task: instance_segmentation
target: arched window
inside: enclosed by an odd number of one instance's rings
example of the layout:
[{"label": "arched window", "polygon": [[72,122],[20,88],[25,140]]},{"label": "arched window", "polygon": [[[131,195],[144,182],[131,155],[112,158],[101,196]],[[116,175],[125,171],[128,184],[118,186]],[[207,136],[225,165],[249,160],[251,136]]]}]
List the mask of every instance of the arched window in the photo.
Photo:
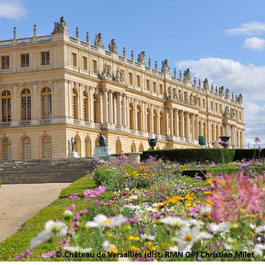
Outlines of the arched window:
[{"label": "arched window", "polygon": [[31,141],[29,137],[26,137],[22,139],[22,159],[31,159]]},{"label": "arched window", "polygon": [[2,145],[2,159],[5,160],[10,160],[11,158],[11,142],[9,138],[5,138],[4,140],[3,138]]},{"label": "arched window", "polygon": [[154,131],[155,134],[158,134],[158,123],[157,125],[158,119],[156,110],[154,110],[153,117]]},{"label": "arched window", "polygon": [[42,110],[42,119],[51,119],[52,113],[52,100],[51,89],[48,87],[44,87],[41,92],[41,96]]},{"label": "arched window", "polygon": [[94,118],[93,116],[94,120],[95,123],[99,123],[99,99],[97,94],[95,93],[93,96],[93,104]]},{"label": "arched window", "polygon": [[86,157],[92,157],[92,150],[91,141],[90,137],[87,136],[85,140],[85,148],[86,152],[84,153],[86,153]]},{"label": "arched window", "polygon": [[133,110],[134,111],[133,105],[134,104],[130,103],[129,108],[129,125],[131,130],[135,129],[134,128],[133,124],[134,120]]},{"label": "arched window", "polygon": [[142,126],[140,125],[142,125],[142,121],[141,117],[142,115],[140,114],[142,114],[140,105],[138,105],[137,108],[137,130],[140,131],[142,130]]},{"label": "arched window", "polygon": [[43,137],[42,141],[43,153],[43,158],[51,158],[51,138],[50,136],[47,136]]},{"label": "arched window", "polygon": [[6,90],[2,93],[1,97],[2,105],[2,122],[11,122],[11,95],[10,91]]},{"label": "arched window", "polygon": [[31,93],[29,89],[26,88],[22,91],[21,96],[21,120],[24,121],[31,120]]},{"label": "arched window", "polygon": [[81,156],[81,143],[80,138],[77,134],[74,139],[75,143],[75,153],[76,151],[79,155],[80,158]]},{"label": "arched window", "polygon": [[163,117],[163,113],[161,110],[160,115],[160,135],[163,135],[164,133],[164,126],[163,125],[164,121]]},{"label": "arched window", "polygon": [[134,142],[131,146],[131,152],[137,152],[135,143]]},{"label": "arched window", "polygon": [[72,97],[73,113],[73,119],[76,119],[77,121],[78,117],[78,96],[77,89],[74,87],[72,91]]},{"label": "arched window", "polygon": [[151,113],[149,107],[147,110],[147,129],[148,133],[151,133]]},{"label": "arched window", "polygon": [[116,142],[116,154],[121,154],[122,150],[121,140],[120,142],[119,138]]},{"label": "arched window", "polygon": [[90,120],[88,118],[88,95],[87,91],[84,91],[83,96],[83,117],[85,118],[82,118],[86,121]]}]

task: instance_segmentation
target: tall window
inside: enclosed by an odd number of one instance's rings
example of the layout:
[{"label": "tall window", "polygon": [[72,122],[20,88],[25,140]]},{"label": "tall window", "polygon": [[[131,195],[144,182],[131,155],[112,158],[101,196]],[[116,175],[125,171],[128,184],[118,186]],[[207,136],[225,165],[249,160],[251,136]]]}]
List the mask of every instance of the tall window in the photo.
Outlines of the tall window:
[{"label": "tall window", "polygon": [[156,82],[153,82],[153,92],[156,93]]},{"label": "tall window", "polygon": [[122,150],[121,140],[120,142],[119,138],[116,142],[116,154],[120,154]]},{"label": "tall window", "polygon": [[137,75],[137,87],[140,87],[141,86],[140,81],[140,77],[141,76]]},{"label": "tall window", "polygon": [[148,133],[151,133],[151,113],[149,107],[147,110],[147,129]]},{"label": "tall window", "polygon": [[154,131],[155,134],[158,134],[157,120],[158,118],[157,119],[157,114],[156,110],[154,110],[153,117]]},{"label": "tall window", "polygon": [[79,155],[80,158],[81,156],[81,141],[79,136],[77,134],[74,138],[75,144],[75,150]]},{"label": "tall window", "polygon": [[134,118],[133,111],[134,111],[132,103],[130,103],[129,108],[129,125],[131,130],[135,129],[134,128],[133,124],[134,120]]},{"label": "tall window", "polygon": [[142,130],[141,125],[142,121],[141,120],[141,108],[139,104],[137,107],[137,130],[140,131]]},{"label": "tall window", "polygon": [[45,136],[42,141],[43,153],[43,158],[51,158],[51,137],[49,136]]},{"label": "tall window", "polygon": [[28,53],[26,54],[21,54],[21,67],[29,67],[29,54]]},{"label": "tall window", "polygon": [[83,110],[84,120],[87,121],[88,121],[88,96],[87,91],[84,91],[83,96]]},{"label": "tall window", "polygon": [[73,66],[76,67],[77,67],[77,54],[76,53],[72,53],[73,62]]},{"label": "tall window", "polygon": [[85,149],[86,157],[91,157],[92,155],[92,150],[91,141],[90,137],[86,137],[85,141],[85,145],[86,151]]},{"label": "tall window", "polygon": [[48,51],[44,51],[46,52],[41,52],[41,65],[49,65],[50,63],[50,52]]},{"label": "tall window", "polygon": [[10,91],[6,90],[4,91],[3,92],[1,97],[2,105],[2,122],[11,122],[11,95]]},{"label": "tall window", "polygon": [[24,121],[31,120],[31,93],[29,89],[26,88],[22,91],[21,96],[21,120]]},{"label": "tall window", "polygon": [[2,55],[1,60],[2,69],[9,69],[9,56],[3,56]]},{"label": "tall window", "polygon": [[10,160],[11,158],[11,142],[9,138],[5,138],[4,140],[3,138],[2,145],[2,159],[5,160]]},{"label": "tall window", "polygon": [[52,113],[52,100],[51,89],[48,87],[44,87],[42,90],[41,94],[42,112],[42,119],[51,119]]},{"label": "tall window", "polygon": [[97,123],[99,123],[99,99],[97,94],[95,93],[93,97],[93,107],[94,115],[93,119],[94,117],[94,122]]},{"label": "tall window", "polygon": [[160,89],[160,93],[162,96],[163,92],[163,85],[161,84],[159,85]]},{"label": "tall window", "polygon": [[77,121],[78,117],[78,94],[76,88],[73,88],[72,95],[73,112],[73,119],[76,119]]},{"label": "tall window", "polygon": [[88,69],[87,64],[87,57],[83,56],[83,66],[85,71]]},{"label": "tall window", "polygon": [[132,85],[133,83],[133,74],[131,73],[129,73],[129,84]]},{"label": "tall window", "polygon": [[147,80],[146,81],[147,90],[150,91],[150,82],[151,81]]},{"label": "tall window", "polygon": [[97,61],[95,60],[93,60],[93,71],[96,75],[97,73]]},{"label": "tall window", "polygon": [[25,137],[24,139],[23,137],[22,144],[22,159],[31,159],[31,141],[29,137]]}]

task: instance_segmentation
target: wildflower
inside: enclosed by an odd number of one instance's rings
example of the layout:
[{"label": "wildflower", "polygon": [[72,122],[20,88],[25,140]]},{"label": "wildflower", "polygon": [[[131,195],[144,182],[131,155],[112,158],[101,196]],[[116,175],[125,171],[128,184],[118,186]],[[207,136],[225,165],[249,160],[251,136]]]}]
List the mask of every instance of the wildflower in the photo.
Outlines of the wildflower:
[{"label": "wildflower", "polygon": [[41,231],[38,235],[38,236],[31,239],[30,244],[31,249],[47,241],[53,237],[55,236],[58,237],[65,236],[67,232],[67,228],[65,224],[61,222],[55,222],[51,220],[45,223],[45,230]]},{"label": "wildflower", "polygon": [[50,251],[52,252],[49,252],[42,254],[42,258],[50,258],[56,255],[56,252],[54,251]]},{"label": "wildflower", "polygon": [[68,219],[72,218],[74,215],[72,211],[70,210],[65,210],[63,214],[64,217]]},{"label": "wildflower", "polygon": [[208,206],[203,206],[202,208],[201,206],[200,213],[202,216],[209,216],[211,213],[212,208]]},{"label": "wildflower", "polygon": [[219,232],[221,233],[225,233],[229,232],[230,227],[230,223],[226,222],[223,222],[218,224],[214,223],[211,223],[207,224],[207,228],[213,233],[214,233],[214,234]]},{"label": "wildflower", "polygon": [[260,142],[260,138],[259,137],[255,137],[255,139],[254,139],[256,143],[259,142]]},{"label": "wildflower", "polygon": [[121,225],[127,221],[127,218],[122,215],[121,214],[112,218],[108,218],[104,215],[102,214],[100,214],[94,217],[94,222],[87,222],[86,225],[88,227],[113,227]]},{"label": "wildflower", "polygon": [[70,210],[71,211],[75,209],[75,204],[73,204],[68,208],[65,210]]},{"label": "wildflower", "polygon": [[31,249],[26,250],[24,253],[21,253],[17,256],[16,257],[17,260],[22,259],[26,257],[32,253],[34,251]]},{"label": "wildflower", "polygon": [[156,236],[153,236],[145,234],[141,234],[141,239],[146,239],[151,241],[155,240]]},{"label": "wildflower", "polygon": [[131,236],[130,237],[129,235],[128,240],[137,241],[141,240],[140,239],[139,237]]},{"label": "wildflower", "polygon": [[179,217],[174,217],[168,216],[166,217],[158,220],[161,222],[161,223],[175,227],[182,227],[180,226],[184,223],[183,222]]},{"label": "wildflower", "polygon": [[260,153],[263,149],[262,146],[258,145],[258,148],[257,148]]},{"label": "wildflower", "polygon": [[261,226],[260,226],[255,229],[255,232],[259,234],[262,233],[264,233],[265,231],[265,225]]},{"label": "wildflower", "polygon": [[104,251],[112,252],[117,253],[117,249],[115,245],[109,243],[108,240],[105,240],[102,245]]},{"label": "wildflower", "polygon": [[261,256],[261,257],[263,256],[263,252],[265,249],[265,245],[263,244],[264,245],[260,244],[256,244],[254,248],[251,250],[253,251],[255,256]]},{"label": "wildflower", "polygon": [[95,190],[91,190],[89,189],[84,191],[84,195],[90,197],[96,197],[103,193],[107,188],[107,186],[98,186],[100,187],[93,189]]},{"label": "wildflower", "polygon": [[76,193],[72,193],[74,194],[70,194],[68,198],[70,199],[74,199],[78,198],[78,194]]}]

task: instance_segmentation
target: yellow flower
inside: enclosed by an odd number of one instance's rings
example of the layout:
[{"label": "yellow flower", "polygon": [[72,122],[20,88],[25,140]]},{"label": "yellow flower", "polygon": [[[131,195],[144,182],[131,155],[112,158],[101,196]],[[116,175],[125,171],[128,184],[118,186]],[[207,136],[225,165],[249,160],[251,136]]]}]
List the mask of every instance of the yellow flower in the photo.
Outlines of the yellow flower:
[{"label": "yellow flower", "polygon": [[138,251],[140,249],[136,248],[138,247],[132,246],[129,248],[134,251]]},{"label": "yellow flower", "polygon": [[214,184],[214,180],[209,179],[205,180],[210,184]]},{"label": "yellow flower", "polygon": [[213,201],[209,199],[206,199],[206,202],[210,204],[213,204]]},{"label": "yellow flower", "polygon": [[128,239],[128,240],[132,240],[137,241],[141,239],[138,237],[133,236],[129,236]]},{"label": "yellow flower", "polygon": [[158,210],[163,207],[167,205],[168,205],[169,201],[167,200],[165,201],[161,204],[156,207],[155,209]]},{"label": "yellow flower", "polygon": [[210,191],[204,191],[205,194],[208,195],[212,194],[212,192]]},{"label": "yellow flower", "polygon": [[255,218],[257,218],[257,216],[253,214],[246,214],[246,217]]}]

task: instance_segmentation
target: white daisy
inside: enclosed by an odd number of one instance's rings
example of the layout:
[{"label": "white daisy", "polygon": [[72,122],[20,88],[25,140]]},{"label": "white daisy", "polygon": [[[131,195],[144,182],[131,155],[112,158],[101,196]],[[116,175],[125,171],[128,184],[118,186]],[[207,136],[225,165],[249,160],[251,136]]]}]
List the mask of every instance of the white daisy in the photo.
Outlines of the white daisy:
[{"label": "white daisy", "polygon": [[88,222],[87,221],[86,226],[90,228],[91,227],[113,227],[122,225],[123,223],[127,221],[127,218],[122,215],[121,214],[112,218],[111,219],[102,214],[100,214],[94,217],[94,222]]}]

